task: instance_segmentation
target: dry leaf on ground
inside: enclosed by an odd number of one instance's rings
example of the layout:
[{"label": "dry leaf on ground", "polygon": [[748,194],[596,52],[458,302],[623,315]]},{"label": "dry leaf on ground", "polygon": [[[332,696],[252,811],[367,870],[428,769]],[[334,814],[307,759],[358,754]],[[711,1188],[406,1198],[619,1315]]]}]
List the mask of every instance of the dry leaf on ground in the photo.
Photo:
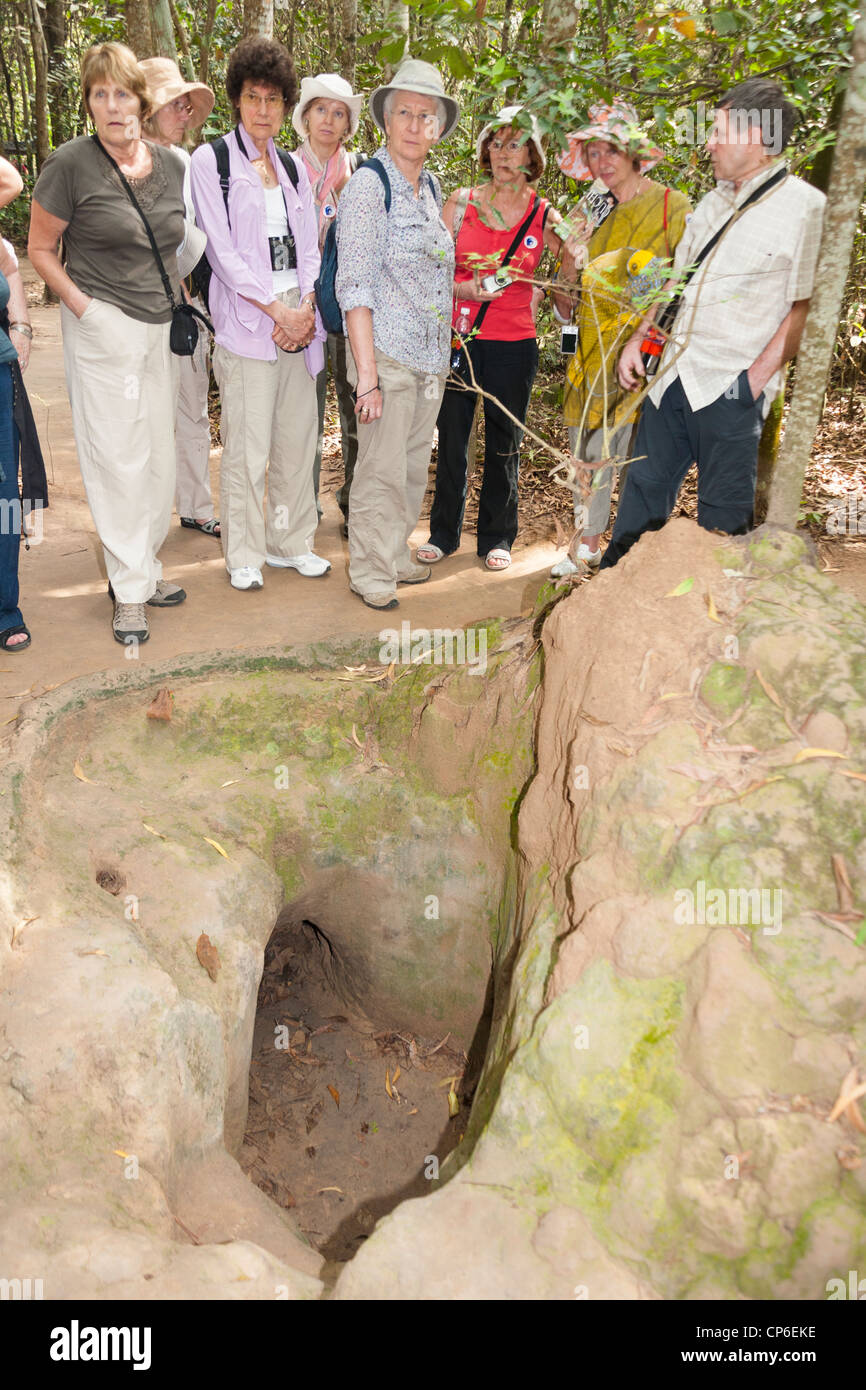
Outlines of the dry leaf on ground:
[{"label": "dry leaf on ground", "polygon": [[219,954],[217,949],[210,940],[207,934],[203,933],[199,936],[196,946],[196,953],[199,963],[208,973],[212,981],[216,981],[221,964]]}]

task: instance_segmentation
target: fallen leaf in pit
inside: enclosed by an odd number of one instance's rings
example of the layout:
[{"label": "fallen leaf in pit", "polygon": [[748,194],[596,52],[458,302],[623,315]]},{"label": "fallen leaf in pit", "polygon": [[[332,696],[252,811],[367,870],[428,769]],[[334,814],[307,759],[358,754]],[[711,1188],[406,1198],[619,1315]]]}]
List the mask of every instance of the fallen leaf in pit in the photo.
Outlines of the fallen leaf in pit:
[{"label": "fallen leaf in pit", "polygon": [[721,619],[719,618],[711,592],[707,591],[706,598],[708,614],[709,619],[717,623],[721,623]]},{"label": "fallen leaf in pit", "polygon": [[73,766],[73,775],[79,780],[84,783],[92,785],[98,785],[85,775],[80,763],[77,759]]},{"label": "fallen leaf in pit", "polygon": [[312,1106],[305,1119],[306,1130],[307,1134],[311,1133],[319,1121],[324,1110],[324,1101],[320,1099]]},{"label": "fallen leaf in pit", "polygon": [[338,1110],[340,1106],[340,1093],[336,1088],[329,1084],[328,1084],[327,1088],[333,1099]]},{"label": "fallen leaf in pit", "polygon": [[229,856],[223,847],[215,840],[205,836],[204,835],[203,840],[210,845],[224,858],[228,860]]},{"label": "fallen leaf in pit", "polygon": [[142,822],[143,827],[150,833],[158,838],[167,839],[165,835],[157,830],[149,824],[145,822]]},{"label": "fallen leaf in pit", "polygon": [[392,1085],[395,1085],[401,1074],[401,1069],[398,1063],[392,1078]]},{"label": "fallen leaf in pit", "polygon": [[[841,1088],[840,1093],[827,1119],[827,1123],[834,1123],[844,1111],[847,1117],[858,1128],[863,1127],[866,1132],[856,1101],[866,1093],[866,1083],[857,1084],[858,1070],[855,1065],[844,1078]],[[852,1114],[856,1114],[859,1119],[859,1125],[852,1118]]]},{"label": "fallen leaf in pit", "polygon": [[836,883],[839,912],[845,914],[850,913],[854,907],[854,895],[844,856],[840,853],[835,853],[830,857]]},{"label": "fallen leaf in pit", "polygon": [[342,1189],[337,1186],[327,1186],[317,1190],[317,1196],[327,1192],[333,1192],[340,1193],[340,1195],[345,1195]]},{"label": "fallen leaf in pit", "polygon": [[426,1058],[432,1057],[436,1053],[442,1048],[451,1036],[450,1032],[448,1032],[439,1043],[424,1053]]},{"label": "fallen leaf in pit", "polygon": [[325,1033],[330,1033],[336,1031],[334,1027],[330,1024],[325,1024],[313,1030],[310,1036],[312,1038]]},{"label": "fallen leaf in pit", "polygon": [[673,589],[663,597],[667,598],[685,595],[692,589],[694,582],[693,576],[683,580]]},{"label": "fallen leaf in pit", "polygon": [[837,758],[844,759],[846,756],[834,750],[817,748],[806,748],[800,750],[792,761],[796,764],[806,760],[825,757],[830,758]]},{"label": "fallen leaf in pit", "polygon": [[293,1048],[305,1042],[306,1034],[304,1030],[299,1028],[292,1034],[290,1041],[290,1046]]},{"label": "fallen leaf in pit", "polygon": [[174,695],[169,688],[163,687],[158,690],[147,711],[147,718],[167,722],[171,720],[172,716]]},{"label": "fallen leaf in pit", "polygon": [[414,1108],[407,1113],[410,1115],[414,1115],[418,1113],[419,1113],[419,1111],[417,1107]]},{"label": "fallen leaf in pit", "polygon": [[393,1099],[393,1093],[390,1078],[390,1069],[386,1069],[385,1088],[389,1098]]},{"label": "fallen leaf in pit", "polygon": [[687,698],[691,695],[691,691],[684,691],[680,692],[671,692],[665,693],[659,696],[659,703],[678,699]]},{"label": "fallen leaf in pit", "polygon": [[840,769],[834,769],[841,775],[854,779],[866,782],[866,773],[863,773],[850,770]]},{"label": "fallen leaf in pit", "polygon": [[447,1100],[448,1100],[449,1116],[454,1117],[459,1114],[460,1107],[460,1103],[456,1093],[452,1086],[448,1093]]},{"label": "fallen leaf in pit", "polygon": [[231,779],[221,784],[221,789],[229,786],[238,784],[242,779]]},{"label": "fallen leaf in pit", "polygon": [[26,927],[34,921],[39,920],[39,916],[33,916],[23,920],[14,926],[11,933],[10,946],[15,947],[19,938]]},{"label": "fallen leaf in pit", "polygon": [[783,704],[778,694],[774,688],[763,676],[760,671],[756,669],[755,674],[758,681],[767,696],[779,709],[783,709]]},{"label": "fallen leaf in pit", "polygon": [[200,964],[208,973],[212,981],[216,981],[221,964],[217,948],[212,944],[207,934],[202,933],[196,944],[196,955]]},{"label": "fallen leaf in pit", "polygon": [[80,957],[89,956],[107,957],[108,953],[101,949],[97,949],[83,950],[77,949],[75,953]]},{"label": "fallen leaf in pit", "polygon": [[118,1149],[112,1151],[114,1155],[119,1156],[125,1159],[129,1156],[126,1152]]}]

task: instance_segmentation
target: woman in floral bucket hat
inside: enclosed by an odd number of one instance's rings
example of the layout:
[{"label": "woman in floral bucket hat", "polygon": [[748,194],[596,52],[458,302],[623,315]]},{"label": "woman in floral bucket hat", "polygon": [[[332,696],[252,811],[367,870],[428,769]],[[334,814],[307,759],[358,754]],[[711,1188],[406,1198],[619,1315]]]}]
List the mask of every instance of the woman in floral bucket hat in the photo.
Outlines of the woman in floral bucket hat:
[{"label": "woman in floral bucket hat", "polygon": [[[583,270],[578,308],[579,345],[567,368],[564,401],[564,413],[572,455],[586,464],[596,464],[608,457],[626,458],[635,420],[629,416],[629,398],[618,386],[614,370],[618,351],[639,318],[646,296],[664,283],[665,270],[684,231],[690,206],[684,194],[647,178],[645,174],[664,158],[664,151],[653,145],[640,125],[635,108],[621,100],[591,106],[587,125],[568,137],[568,149],[557,158],[561,170],[576,180],[601,180],[616,201],[611,212],[599,223],[586,222],[584,257],[563,256],[563,280],[574,284]],[[594,570],[601,560],[599,540],[609,523],[614,466],[603,468],[586,503],[575,499],[576,539],[584,532],[576,554],[566,556],[550,571],[555,579],[581,572],[580,560]],[[562,323],[571,323],[574,310],[571,294],[554,293],[555,313]]]}]

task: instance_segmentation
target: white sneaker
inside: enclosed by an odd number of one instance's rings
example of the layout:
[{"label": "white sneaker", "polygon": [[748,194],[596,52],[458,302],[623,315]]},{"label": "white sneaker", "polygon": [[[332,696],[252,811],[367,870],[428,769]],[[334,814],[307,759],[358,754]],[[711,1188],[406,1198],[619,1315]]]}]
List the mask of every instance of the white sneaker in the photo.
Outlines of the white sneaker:
[{"label": "white sneaker", "polygon": [[562,578],[578,574],[580,572],[579,567],[572,562],[570,558],[566,555],[563,559],[558,562],[551,568],[550,573],[551,578]]},{"label": "white sneaker", "polygon": [[266,554],[266,562],[270,567],[295,568],[303,577],[319,577],[327,573],[331,568],[331,563],[309,551],[306,555],[283,557]]},{"label": "white sneaker", "polygon": [[592,552],[585,544],[581,543],[578,549],[578,559],[584,562],[594,569],[599,567],[601,561],[602,553],[600,548]]},{"label": "white sneaker", "polygon": [[254,567],[243,567],[230,571],[230,580],[232,587],[240,590],[259,589],[263,587],[263,579],[261,571]]}]

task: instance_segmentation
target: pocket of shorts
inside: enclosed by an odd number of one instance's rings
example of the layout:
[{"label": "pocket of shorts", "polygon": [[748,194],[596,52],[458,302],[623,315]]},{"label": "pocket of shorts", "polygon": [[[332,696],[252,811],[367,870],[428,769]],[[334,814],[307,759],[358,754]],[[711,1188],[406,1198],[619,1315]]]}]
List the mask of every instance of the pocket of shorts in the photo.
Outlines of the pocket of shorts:
[{"label": "pocket of shorts", "polygon": [[95,297],[91,297],[91,300],[78,320],[79,323],[83,323],[93,316],[93,313],[100,303]]}]

